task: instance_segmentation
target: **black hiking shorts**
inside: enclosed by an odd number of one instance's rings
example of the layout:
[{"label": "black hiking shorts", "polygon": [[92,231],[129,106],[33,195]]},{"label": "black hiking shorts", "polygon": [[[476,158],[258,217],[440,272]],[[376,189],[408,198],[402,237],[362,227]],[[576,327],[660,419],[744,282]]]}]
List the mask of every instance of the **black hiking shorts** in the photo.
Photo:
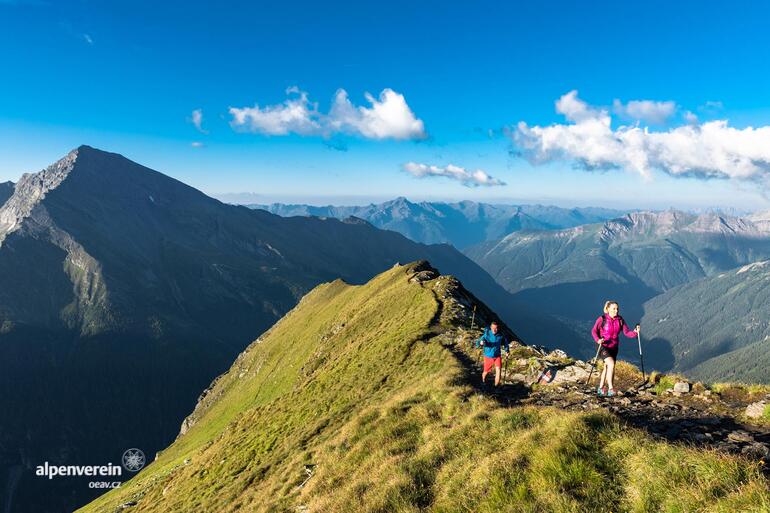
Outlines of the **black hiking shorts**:
[{"label": "black hiking shorts", "polygon": [[617,359],[618,351],[620,347],[616,345],[614,348],[609,348],[603,345],[598,355],[603,359],[610,358]]}]

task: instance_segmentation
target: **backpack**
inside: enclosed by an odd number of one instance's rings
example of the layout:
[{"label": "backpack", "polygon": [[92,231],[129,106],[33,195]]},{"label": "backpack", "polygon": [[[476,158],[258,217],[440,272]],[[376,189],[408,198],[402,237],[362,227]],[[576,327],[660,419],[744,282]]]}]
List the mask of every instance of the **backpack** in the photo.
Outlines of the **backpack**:
[{"label": "backpack", "polygon": [[[607,320],[607,314],[602,314],[602,322],[599,328],[599,334],[601,338],[602,334],[602,333]],[[625,322],[622,316],[618,315],[617,317],[619,321],[619,334],[624,331],[623,330],[623,329]]]}]

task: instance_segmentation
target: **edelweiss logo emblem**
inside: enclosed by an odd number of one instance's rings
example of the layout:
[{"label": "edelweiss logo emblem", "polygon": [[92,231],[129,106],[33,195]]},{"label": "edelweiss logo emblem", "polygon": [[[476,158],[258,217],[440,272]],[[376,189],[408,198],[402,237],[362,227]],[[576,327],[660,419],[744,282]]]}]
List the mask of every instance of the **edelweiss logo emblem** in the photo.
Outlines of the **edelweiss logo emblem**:
[{"label": "edelweiss logo emblem", "polygon": [[137,472],[143,468],[145,464],[145,455],[140,449],[134,448],[124,451],[122,458],[122,464],[125,469],[132,472]]}]

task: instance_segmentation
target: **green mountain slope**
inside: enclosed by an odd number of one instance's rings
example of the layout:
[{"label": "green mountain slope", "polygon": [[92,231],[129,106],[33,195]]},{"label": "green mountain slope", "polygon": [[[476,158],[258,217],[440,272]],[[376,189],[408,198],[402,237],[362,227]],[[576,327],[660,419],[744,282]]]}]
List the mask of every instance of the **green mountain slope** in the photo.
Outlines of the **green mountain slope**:
[{"label": "green mountain slope", "polygon": [[505,406],[477,393],[465,380],[471,304],[478,305],[475,322],[487,323],[493,314],[451,277],[439,275],[424,262],[391,268],[360,287],[338,281],[318,286],[274,326],[240,355],[231,368],[207,389],[176,441],[133,479],[83,508],[81,512],[164,512],[297,511],[318,512],[517,511],[546,512],[597,511],[763,511],[770,503],[767,481],[754,465],[735,457],[653,441],[641,432],[625,429],[609,414]]},{"label": "green mountain slope", "polygon": [[767,371],[770,367],[770,285],[770,261],[762,261],[677,287],[647,302],[643,321],[646,337],[650,339],[651,356],[659,367],[685,373],[693,378],[714,381],[729,381],[770,383],[770,375]]}]

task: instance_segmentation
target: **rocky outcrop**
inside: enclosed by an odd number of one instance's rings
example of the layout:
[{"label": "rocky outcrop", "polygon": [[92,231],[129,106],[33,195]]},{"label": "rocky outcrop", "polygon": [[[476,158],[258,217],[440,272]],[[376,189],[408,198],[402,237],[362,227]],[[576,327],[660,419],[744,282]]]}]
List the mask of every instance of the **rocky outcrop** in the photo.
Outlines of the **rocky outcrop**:
[{"label": "rocky outcrop", "polygon": [[31,215],[34,209],[45,197],[47,193],[60,185],[67,177],[74,167],[78,154],[80,148],[73,150],[64,157],[38,173],[25,173],[16,185],[13,194],[0,208],[0,246],[8,234],[19,228],[23,220]]}]

